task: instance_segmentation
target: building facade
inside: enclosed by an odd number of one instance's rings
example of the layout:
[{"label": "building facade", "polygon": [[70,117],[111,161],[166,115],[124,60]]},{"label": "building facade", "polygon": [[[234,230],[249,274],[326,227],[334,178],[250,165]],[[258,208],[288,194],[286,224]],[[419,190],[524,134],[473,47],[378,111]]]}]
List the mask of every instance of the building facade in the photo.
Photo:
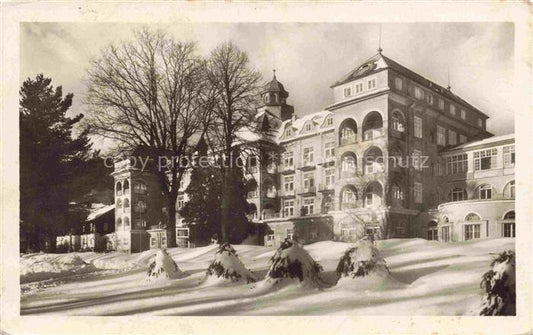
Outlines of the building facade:
[{"label": "building facade", "polygon": [[[486,129],[487,115],[458,96],[449,87],[445,88],[421,76],[383,55],[380,51],[332,85],[333,103],[322,111],[297,117],[292,106],[287,103],[289,93],[275,76],[261,91],[261,106],[257,109],[256,122],[261,134],[243,133],[241,146],[253,145],[255,152],[247,155],[243,173],[247,179],[248,201],[253,211],[250,218],[258,227],[257,243],[277,247],[286,237],[305,243],[326,240],[352,241],[369,234],[378,239],[419,237],[446,242],[495,237],[515,237],[514,193],[514,135],[494,137]],[[166,210],[157,179],[148,172],[140,170],[130,158],[115,163],[115,225],[116,243],[106,248],[134,252],[166,246]],[[178,214],[176,231],[178,247],[190,247],[188,231]],[[188,198],[185,192],[190,176],[186,173],[179,192],[176,209],[181,209]]]}]

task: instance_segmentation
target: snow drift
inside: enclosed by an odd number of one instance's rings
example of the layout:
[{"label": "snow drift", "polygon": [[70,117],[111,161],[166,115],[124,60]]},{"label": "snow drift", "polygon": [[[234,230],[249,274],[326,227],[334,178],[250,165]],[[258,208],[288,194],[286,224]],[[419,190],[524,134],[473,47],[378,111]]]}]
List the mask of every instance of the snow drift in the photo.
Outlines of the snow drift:
[{"label": "snow drift", "polygon": [[323,269],[321,265],[316,262],[303,247],[296,242],[286,239],[277,250],[271,260],[271,265],[264,280],[264,284],[270,286],[297,281],[303,284],[320,288],[329,286],[320,277],[320,273]]},{"label": "snow drift", "polygon": [[513,251],[508,250],[503,252],[495,259],[491,263],[491,269],[484,274],[480,285],[485,291],[482,301],[482,306],[480,314],[485,316],[502,315],[516,315],[515,259],[515,255]]},{"label": "snow drift", "polygon": [[206,282],[212,284],[219,284],[235,282],[244,282],[249,283],[257,280],[251,271],[246,268],[239,258],[234,248],[229,243],[225,243],[220,245],[218,250],[216,251],[214,260],[210,264],[206,272]]},{"label": "snow drift", "polygon": [[157,279],[171,279],[183,277],[184,273],[178,268],[178,266],[167,252],[165,249],[159,249],[155,257],[154,262],[150,263],[149,268],[147,274],[147,279],[150,281]]},{"label": "snow drift", "polygon": [[353,247],[346,250],[344,254],[338,263],[336,271],[339,278],[337,285],[350,285],[355,282],[357,286],[361,286],[365,281],[369,284],[383,284],[383,281],[390,282],[394,282],[391,277],[390,273],[385,261],[376,246],[370,241],[365,239],[361,239],[355,243]]},{"label": "snow drift", "polygon": [[95,265],[87,263],[76,253],[70,253],[57,255],[53,254],[48,254],[26,255],[22,256],[20,260],[21,270],[20,282],[24,283],[41,280],[45,280],[53,278],[59,278],[71,275],[92,272],[96,270]]}]

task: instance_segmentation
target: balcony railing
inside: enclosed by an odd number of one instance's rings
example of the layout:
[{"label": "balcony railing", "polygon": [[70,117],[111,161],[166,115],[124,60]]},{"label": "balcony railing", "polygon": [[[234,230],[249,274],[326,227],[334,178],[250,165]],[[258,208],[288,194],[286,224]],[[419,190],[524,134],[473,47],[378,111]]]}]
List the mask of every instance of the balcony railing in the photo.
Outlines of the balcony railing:
[{"label": "balcony railing", "polygon": [[332,184],[319,184],[319,192],[333,191],[334,189],[334,185]]},{"label": "balcony railing", "polygon": [[296,191],[294,188],[293,190],[289,190],[287,191],[283,190],[279,190],[278,193],[279,197],[294,197],[296,195]]},{"label": "balcony railing", "polygon": [[341,141],[340,145],[342,146],[351,144],[355,144],[357,141],[355,134],[354,136],[346,137],[342,137],[340,143]]},{"label": "balcony railing", "polygon": [[284,173],[282,172],[293,172],[295,170],[294,165],[283,165],[281,170],[283,170],[280,172]]},{"label": "balcony railing", "polygon": [[300,164],[299,164],[298,168],[301,170],[310,170],[316,168],[316,165],[314,161],[305,161]]},{"label": "balcony railing", "polygon": [[356,171],[341,171],[341,178],[353,178],[357,176],[357,175]]},{"label": "balcony railing", "polygon": [[263,218],[262,218],[263,220],[272,219],[280,218],[282,217],[280,213],[276,212],[274,213],[265,213],[263,214]]},{"label": "balcony railing", "polygon": [[309,194],[316,193],[316,187],[314,186],[307,186],[309,187],[304,187],[299,189],[298,192],[298,194]]}]

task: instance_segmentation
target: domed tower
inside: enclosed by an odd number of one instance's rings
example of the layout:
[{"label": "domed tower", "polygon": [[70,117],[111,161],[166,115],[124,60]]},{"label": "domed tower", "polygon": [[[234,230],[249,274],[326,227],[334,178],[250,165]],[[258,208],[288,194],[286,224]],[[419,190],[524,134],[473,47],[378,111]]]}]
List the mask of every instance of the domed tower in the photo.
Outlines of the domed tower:
[{"label": "domed tower", "polygon": [[267,111],[277,117],[283,121],[291,118],[294,111],[294,107],[286,103],[286,99],[288,98],[289,94],[284,88],[283,84],[278,81],[275,74],[275,70],[273,70],[273,79],[268,83],[264,87],[261,93],[261,96],[263,104],[262,106],[258,108],[258,112]]}]

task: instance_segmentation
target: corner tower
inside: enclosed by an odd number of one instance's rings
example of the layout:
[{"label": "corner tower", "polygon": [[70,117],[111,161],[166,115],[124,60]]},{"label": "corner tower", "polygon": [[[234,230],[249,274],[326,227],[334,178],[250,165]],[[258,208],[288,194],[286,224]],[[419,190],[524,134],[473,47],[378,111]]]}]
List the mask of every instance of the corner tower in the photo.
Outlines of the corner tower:
[{"label": "corner tower", "polygon": [[273,79],[263,87],[263,89],[261,92],[262,105],[258,109],[258,113],[265,111],[269,112],[283,121],[287,120],[291,118],[294,112],[294,107],[286,103],[286,99],[288,98],[289,94],[284,88],[283,84],[278,81],[275,74],[275,70],[273,70]]}]

